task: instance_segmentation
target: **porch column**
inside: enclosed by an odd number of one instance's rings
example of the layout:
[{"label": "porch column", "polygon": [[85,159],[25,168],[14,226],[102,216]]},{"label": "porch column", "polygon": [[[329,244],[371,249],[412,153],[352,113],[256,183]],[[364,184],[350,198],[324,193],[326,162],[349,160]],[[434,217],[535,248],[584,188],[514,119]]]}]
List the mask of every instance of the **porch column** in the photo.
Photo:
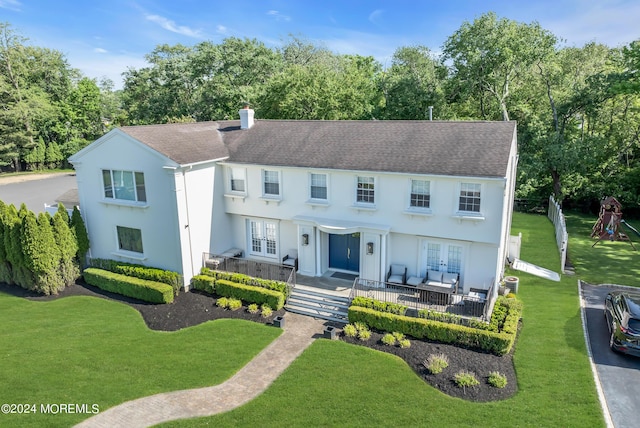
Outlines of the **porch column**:
[{"label": "porch column", "polygon": [[380,267],[380,276],[379,281],[384,282],[386,278],[386,273],[388,268],[387,263],[387,233],[381,234],[380,239],[380,261],[379,259]]},{"label": "porch column", "polygon": [[315,272],[315,276],[321,276],[322,271],[321,262],[322,257],[321,256],[321,232],[318,227],[314,227],[315,233],[315,261],[316,265]]}]

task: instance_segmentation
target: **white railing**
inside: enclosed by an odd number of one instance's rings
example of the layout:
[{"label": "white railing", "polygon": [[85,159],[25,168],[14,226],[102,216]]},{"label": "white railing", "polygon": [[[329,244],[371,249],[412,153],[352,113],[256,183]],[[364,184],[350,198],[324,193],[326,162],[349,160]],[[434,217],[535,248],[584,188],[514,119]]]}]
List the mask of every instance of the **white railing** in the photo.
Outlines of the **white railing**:
[{"label": "white railing", "polygon": [[565,219],[560,206],[554,199],[553,195],[550,195],[549,202],[548,217],[553,223],[555,227],[556,242],[561,256],[561,272],[565,274],[565,267],[568,243],[568,236]]}]

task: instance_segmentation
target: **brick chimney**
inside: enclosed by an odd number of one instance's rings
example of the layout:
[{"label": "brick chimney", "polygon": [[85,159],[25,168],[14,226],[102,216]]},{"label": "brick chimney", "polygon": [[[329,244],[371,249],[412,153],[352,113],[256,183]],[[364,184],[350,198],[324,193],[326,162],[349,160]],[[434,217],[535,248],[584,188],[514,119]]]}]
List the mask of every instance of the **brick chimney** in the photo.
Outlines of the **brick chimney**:
[{"label": "brick chimney", "polygon": [[254,124],[254,110],[249,108],[249,104],[245,104],[244,108],[239,110],[241,129],[247,129],[251,128]]}]

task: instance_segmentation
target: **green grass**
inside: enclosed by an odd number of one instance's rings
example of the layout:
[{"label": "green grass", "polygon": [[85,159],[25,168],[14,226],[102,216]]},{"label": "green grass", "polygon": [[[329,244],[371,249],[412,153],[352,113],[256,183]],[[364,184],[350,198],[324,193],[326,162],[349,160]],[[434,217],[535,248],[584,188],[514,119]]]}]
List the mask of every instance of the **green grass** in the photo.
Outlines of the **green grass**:
[{"label": "green grass", "polygon": [[[219,384],[229,378],[279,335],[281,331],[261,324],[238,320],[220,320],[173,332],[159,332],[148,329],[138,312],[124,304],[91,297],[69,297],[50,302],[34,302],[0,293],[0,403],[54,404],[58,403],[97,404],[101,411],[128,400],[161,392]],[[48,415],[39,413],[26,415],[0,414],[0,426],[70,426],[86,418],[86,415]]]},{"label": "green grass", "polygon": [[[630,237],[638,251],[634,249],[628,241],[613,241],[603,240],[592,246],[597,241],[589,236],[597,219],[597,216],[590,216],[574,213],[565,213],[569,238],[569,257],[574,266],[579,278],[589,283],[598,284],[616,284],[640,287],[640,238],[632,231],[624,226],[620,228]],[[637,229],[640,223],[636,224],[631,223]]]},{"label": "green grass", "polygon": [[[549,281],[521,272],[509,271],[520,277],[519,296],[524,302],[523,326],[517,342],[514,357],[519,391],[513,398],[499,402],[474,403],[446,396],[419,379],[403,361],[390,355],[341,342],[317,340],[285,371],[263,395],[238,409],[212,417],[173,422],[165,425],[180,427],[205,426],[227,427],[255,425],[257,421],[261,427],[276,426],[433,426],[460,427],[479,426],[512,427],[596,427],[604,424],[586,351],[581,323],[576,276],[563,276],[560,282]],[[552,226],[547,217],[515,213],[512,234],[523,233],[522,259],[556,271],[559,267],[559,257]]]}]

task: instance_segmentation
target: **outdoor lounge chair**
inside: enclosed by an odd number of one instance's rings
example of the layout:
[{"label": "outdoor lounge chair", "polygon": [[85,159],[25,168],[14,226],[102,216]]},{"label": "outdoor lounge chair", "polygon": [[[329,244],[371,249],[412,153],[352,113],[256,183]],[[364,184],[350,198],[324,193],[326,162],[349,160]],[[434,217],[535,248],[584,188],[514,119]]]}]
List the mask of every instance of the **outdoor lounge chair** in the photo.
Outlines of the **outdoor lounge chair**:
[{"label": "outdoor lounge chair", "polygon": [[293,267],[297,272],[298,268],[298,254],[297,250],[289,250],[288,254],[282,259],[282,264],[285,266]]},{"label": "outdoor lounge chair", "polygon": [[390,283],[401,284],[403,285],[406,284],[407,267],[403,265],[397,264],[392,264],[388,273],[387,276],[386,282]]}]

